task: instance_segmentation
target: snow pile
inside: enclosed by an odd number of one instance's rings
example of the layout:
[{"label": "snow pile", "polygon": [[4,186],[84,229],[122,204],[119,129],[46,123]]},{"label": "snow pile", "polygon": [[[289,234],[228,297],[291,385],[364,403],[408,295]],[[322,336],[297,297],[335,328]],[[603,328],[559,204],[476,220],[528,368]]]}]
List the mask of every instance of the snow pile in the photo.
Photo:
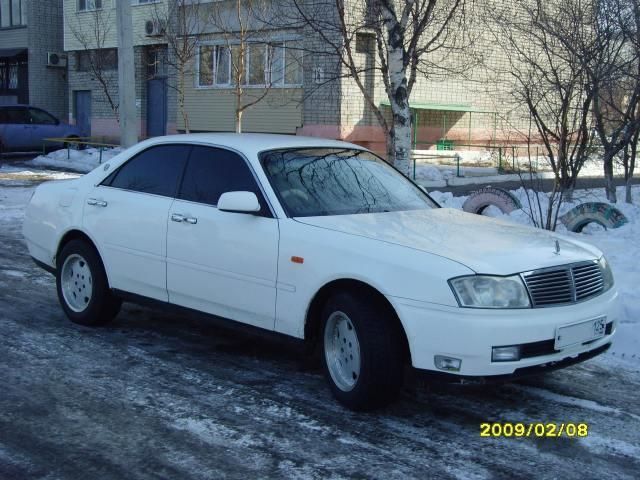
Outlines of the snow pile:
[{"label": "snow pile", "polygon": [[105,148],[102,152],[102,157],[100,157],[100,150],[95,148],[88,148],[84,150],[62,149],[52,152],[46,155],[39,156],[25,163],[28,165],[44,167],[59,168],[85,173],[91,171],[101,163],[104,163],[123,151],[119,146],[115,148]]},{"label": "snow pile", "polygon": [[[594,245],[603,251],[613,270],[621,301],[622,312],[618,333],[612,349],[614,355],[640,361],[640,207],[640,187],[634,187],[632,193],[634,204],[630,205],[620,201],[615,205],[628,219],[629,223],[619,228],[607,230],[601,227],[593,225],[586,227],[581,234],[567,231],[562,223],[558,223],[557,232]],[[484,213],[493,217],[498,217],[521,224],[532,225],[532,218],[539,219],[538,209],[534,194],[529,191],[530,205],[525,188],[510,192],[520,200],[523,208],[506,215],[496,208],[487,208]],[[562,214],[583,202],[607,202],[603,189],[576,191],[572,202],[566,202],[561,209]],[[433,192],[429,194],[444,207],[462,209],[466,196],[454,197],[450,192]],[[547,197],[541,193],[540,197],[543,213],[548,204]],[[624,188],[617,189],[618,199],[624,199]]]},{"label": "snow pile", "polygon": [[443,181],[443,176],[439,169],[434,166],[430,165],[416,165],[416,180],[433,181]]}]

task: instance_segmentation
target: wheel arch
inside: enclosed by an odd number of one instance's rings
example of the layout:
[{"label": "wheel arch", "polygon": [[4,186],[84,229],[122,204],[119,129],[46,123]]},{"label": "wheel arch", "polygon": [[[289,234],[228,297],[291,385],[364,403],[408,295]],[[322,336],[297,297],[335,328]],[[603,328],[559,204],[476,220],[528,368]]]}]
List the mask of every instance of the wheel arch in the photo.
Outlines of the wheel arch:
[{"label": "wheel arch", "polygon": [[403,344],[402,346],[405,358],[411,364],[411,355],[406,331],[402,323],[396,310],[386,297],[378,289],[363,281],[350,278],[343,278],[330,281],[321,287],[314,295],[309,305],[305,319],[304,336],[305,341],[311,350],[317,345],[321,335],[320,331],[322,318],[322,311],[323,307],[332,294],[344,291],[353,292],[357,294],[370,296],[384,308],[389,314],[391,320],[399,329]]},{"label": "wheel arch", "polygon": [[109,269],[105,262],[102,254],[95,241],[85,232],[77,228],[72,228],[64,233],[59,240],[56,250],[54,260],[54,264],[57,264],[57,260],[60,253],[66,244],[73,240],[80,240],[84,241],[92,247],[96,252],[102,263],[109,284],[110,286],[110,278]]}]

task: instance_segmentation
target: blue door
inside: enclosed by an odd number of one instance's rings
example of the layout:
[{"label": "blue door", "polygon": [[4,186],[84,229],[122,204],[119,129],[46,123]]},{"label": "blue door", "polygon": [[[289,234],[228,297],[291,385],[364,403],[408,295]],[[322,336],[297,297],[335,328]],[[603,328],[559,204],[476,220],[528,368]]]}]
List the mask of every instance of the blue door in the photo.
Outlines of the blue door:
[{"label": "blue door", "polygon": [[86,90],[84,91],[74,91],[74,116],[77,127],[79,128],[83,137],[91,137],[91,90]]},{"label": "blue door", "polygon": [[165,78],[154,78],[147,82],[147,137],[161,136],[166,134],[167,114],[167,84]]}]

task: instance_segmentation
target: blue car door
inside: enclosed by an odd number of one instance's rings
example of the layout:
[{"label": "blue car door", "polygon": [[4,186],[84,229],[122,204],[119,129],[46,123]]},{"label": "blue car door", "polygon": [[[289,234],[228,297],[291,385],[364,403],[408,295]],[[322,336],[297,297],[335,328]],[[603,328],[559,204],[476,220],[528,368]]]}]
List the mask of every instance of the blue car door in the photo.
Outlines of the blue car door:
[{"label": "blue car door", "polygon": [[[46,111],[36,108],[29,108],[29,112],[31,127],[31,134],[30,143],[31,149],[38,150],[43,149],[44,138],[59,138],[65,133],[58,120]],[[58,145],[47,141],[47,146]]]}]

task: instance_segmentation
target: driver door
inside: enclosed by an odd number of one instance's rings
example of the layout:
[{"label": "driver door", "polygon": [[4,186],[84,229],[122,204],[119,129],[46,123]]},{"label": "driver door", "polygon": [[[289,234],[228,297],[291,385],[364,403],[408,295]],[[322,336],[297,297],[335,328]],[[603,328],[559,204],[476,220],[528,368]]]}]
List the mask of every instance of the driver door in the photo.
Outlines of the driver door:
[{"label": "driver door", "polygon": [[[279,232],[277,219],[273,218],[250,168],[244,158],[231,151],[212,147],[194,146],[188,162],[178,196],[170,208],[167,239],[167,285],[170,302],[183,306],[271,330],[275,321],[276,286]],[[236,213],[219,211],[215,206],[221,194],[229,191],[253,191],[257,196],[263,209],[256,214]]]}]

